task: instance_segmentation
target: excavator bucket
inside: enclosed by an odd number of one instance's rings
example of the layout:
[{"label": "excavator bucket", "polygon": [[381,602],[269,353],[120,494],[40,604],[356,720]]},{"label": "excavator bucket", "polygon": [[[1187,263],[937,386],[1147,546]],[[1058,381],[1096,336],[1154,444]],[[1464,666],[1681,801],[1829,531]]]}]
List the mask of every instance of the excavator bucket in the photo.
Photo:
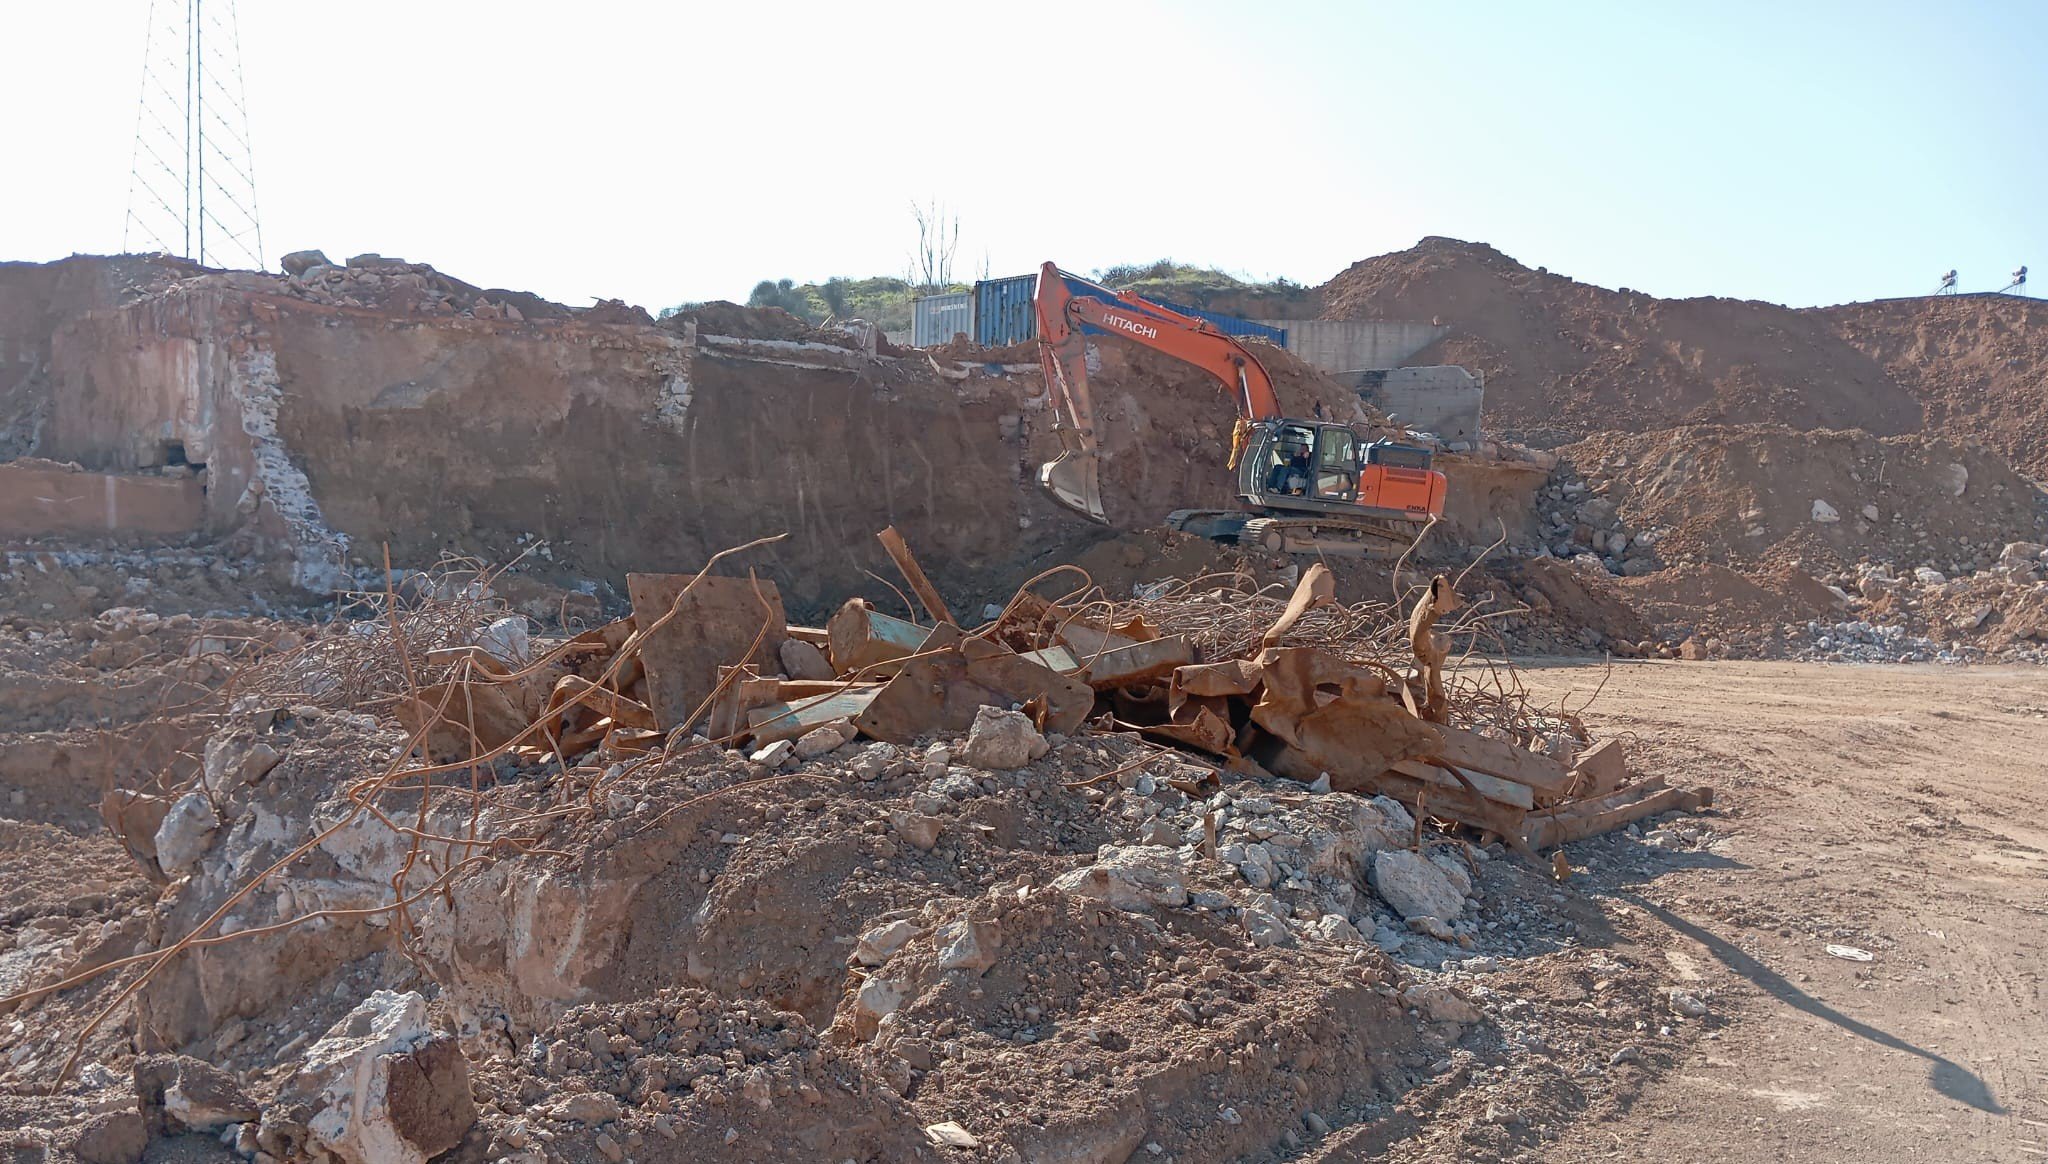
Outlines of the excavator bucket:
[{"label": "excavator bucket", "polygon": [[1072,429],[1061,431],[1064,450],[1058,458],[1040,466],[1039,482],[1058,503],[1095,522],[1107,524],[1100,488],[1099,459],[1095,450],[1083,449]]}]

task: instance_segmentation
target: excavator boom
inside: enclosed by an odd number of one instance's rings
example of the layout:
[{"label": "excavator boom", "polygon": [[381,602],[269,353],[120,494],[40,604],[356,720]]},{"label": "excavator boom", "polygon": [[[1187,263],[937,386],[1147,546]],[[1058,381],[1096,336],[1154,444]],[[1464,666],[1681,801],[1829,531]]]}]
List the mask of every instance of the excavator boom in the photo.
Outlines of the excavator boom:
[{"label": "excavator boom", "polygon": [[[1083,325],[1127,338],[1204,370],[1233,391],[1241,425],[1230,464],[1235,468],[1245,424],[1279,418],[1280,409],[1270,376],[1251,352],[1207,323],[1138,297],[1119,293],[1067,274],[1049,261],[1042,265],[1035,302],[1040,352],[1062,450],[1058,458],[1040,467],[1040,482],[1059,503],[1098,522],[1106,521],[1100,490],[1100,458],[1094,420],[1092,394],[1087,381]],[[1087,289],[1076,295],[1069,282]]]}]

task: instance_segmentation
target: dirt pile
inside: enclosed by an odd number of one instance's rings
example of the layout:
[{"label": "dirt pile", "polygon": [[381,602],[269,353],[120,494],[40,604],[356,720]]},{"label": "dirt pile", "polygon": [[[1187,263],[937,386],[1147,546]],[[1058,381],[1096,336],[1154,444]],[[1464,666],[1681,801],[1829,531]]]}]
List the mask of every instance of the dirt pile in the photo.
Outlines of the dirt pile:
[{"label": "dirt pile", "polygon": [[1561,450],[1589,485],[1577,512],[1595,508],[1633,529],[1650,532],[1657,554],[1668,563],[1785,564],[1818,574],[1868,561],[1908,568],[1926,565],[1952,572],[1987,568],[2011,540],[2039,540],[2048,527],[2048,499],[1989,450],[1964,443],[1915,435],[1879,438],[1863,432],[1797,431],[1780,426],[1689,426],[1647,434],[1604,433]]},{"label": "dirt pile", "polygon": [[1914,394],[1922,403],[1927,431],[1983,444],[2035,479],[2048,479],[2048,428],[2039,423],[2044,404],[2048,404],[2048,301],[2021,296],[1974,295],[1890,300],[1828,307],[1815,313],[1829,321],[1847,342],[1874,358],[1894,380]]},{"label": "dirt pile", "polygon": [[[1482,841],[1433,840],[1487,796],[1529,800],[1530,789],[1474,770],[1477,792],[1435,787],[1409,803],[1329,791],[1333,776],[1273,777],[1248,757],[1292,754],[1251,740],[1162,747],[1071,712],[1151,722],[1143,659],[1173,646],[1205,683],[1253,680],[1260,722],[1281,726],[1291,660],[1352,667],[1338,691],[1299,706],[1299,746],[1314,749],[1329,716],[1371,698],[1364,661],[1410,650],[1394,610],[1333,605],[1312,577],[1289,615],[1284,591],[1217,600],[1186,586],[1119,602],[1097,592],[1070,609],[1022,597],[971,653],[969,681],[1012,684],[1093,643],[1086,666],[1010,711],[987,705],[905,737],[868,714],[783,733],[773,704],[740,750],[686,733],[628,730],[682,658],[665,646],[646,655],[644,681],[618,678],[636,648],[506,626],[507,609],[470,579],[448,574],[402,579],[396,616],[300,626],[221,682],[182,782],[121,780],[105,811],[114,835],[23,822],[6,836],[80,857],[57,878],[24,878],[5,925],[18,1020],[0,1030],[0,1106],[33,1148],[92,1153],[131,1112],[162,1152],[217,1139],[241,1154],[297,1162],[397,1133],[476,1159],[944,1158],[969,1144],[979,1157],[1216,1160],[1423,1142],[1442,1133],[1425,1107],[1446,1104],[1458,1131],[1504,1148],[1534,1143],[1569,1110],[1636,1085],[1609,1065],[1637,1036],[1632,1007],[1542,1027],[1570,1073],[1532,1060],[1530,1015],[1478,979],[1508,959],[1579,959],[1549,873]],[[1475,764],[1559,788],[1586,740],[1571,722],[1497,700],[1503,680],[1452,674],[1446,696],[1424,672],[1409,697],[1496,735],[1438,726]],[[515,666],[558,696],[612,681],[599,731],[567,718],[536,747],[510,741],[472,759],[496,714],[484,689],[520,685]],[[458,698],[475,737],[450,760],[410,707]],[[840,625],[778,638],[872,654],[891,631],[884,615],[860,606],[864,644]],[[136,1006],[101,1024],[58,1094],[38,1094],[68,1060],[83,1022],[131,985]],[[938,626],[926,651],[882,657],[904,692],[961,631]],[[110,618],[84,652],[169,634],[142,612]],[[739,674],[733,690],[788,700],[804,681]],[[1632,790],[1617,749],[1583,778]],[[1036,663],[998,643],[1059,634]],[[1617,962],[1611,979],[1648,998],[1650,979]],[[1491,1118],[1506,1088],[1521,1096],[1516,1122]],[[143,957],[188,942],[141,982]],[[1447,610],[1437,634],[1469,634],[1463,614]],[[1247,662],[1262,637],[1294,643]]]},{"label": "dirt pile", "polygon": [[1533,270],[1487,245],[1431,236],[1410,249],[1359,261],[1323,287],[1327,319],[1434,319],[1454,330],[1409,363],[1452,363],[1485,373],[1488,424],[1546,445],[1608,429],[1638,432],[1685,424],[1778,424],[1800,429],[1864,429],[1882,436],[1916,432],[1981,443],[2034,477],[2048,475],[2048,440],[2034,420],[2048,400],[2048,304],[2027,297],[1998,295],[1907,298],[1807,309],[1720,298],[1672,300],[1585,284],[1539,267]]},{"label": "dirt pile", "polygon": [[1358,262],[1324,286],[1325,319],[1435,319],[1454,331],[1409,361],[1416,364],[1456,364],[1484,374],[1489,424],[1543,445],[1607,428],[1640,431],[1682,424],[1778,423],[1797,428],[1860,428],[1887,435],[1920,429],[1922,405],[1868,353],[1845,341],[1824,316],[1753,301],[1710,298],[1667,301],[1629,290],[1609,290],[1524,265],[1485,245],[1431,236],[1413,248]]}]

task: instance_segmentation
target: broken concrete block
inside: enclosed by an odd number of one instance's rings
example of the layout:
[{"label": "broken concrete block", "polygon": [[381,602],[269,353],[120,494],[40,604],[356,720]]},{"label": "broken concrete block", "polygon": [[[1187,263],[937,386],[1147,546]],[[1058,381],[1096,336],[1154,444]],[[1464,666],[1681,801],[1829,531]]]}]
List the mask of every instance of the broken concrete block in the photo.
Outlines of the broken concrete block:
[{"label": "broken concrete block", "polygon": [[213,805],[204,793],[196,790],[186,793],[173,803],[154,839],[158,862],[166,874],[174,878],[189,872],[211,846],[220,824]]},{"label": "broken concrete block", "polygon": [[934,847],[944,824],[939,818],[915,812],[899,809],[889,812],[890,828],[908,843],[923,851],[929,851]]},{"label": "broken concrete block", "polygon": [[1420,915],[1405,919],[1410,931],[1423,934],[1441,941],[1448,942],[1455,941],[1456,937],[1455,931],[1441,919],[1427,915]]},{"label": "broken concrete block", "polygon": [[775,741],[755,751],[750,758],[753,762],[772,768],[778,767],[795,753],[795,743],[790,740],[784,739]]},{"label": "broken concrete block", "polygon": [[1340,941],[1349,942],[1363,941],[1363,935],[1349,919],[1340,914],[1326,913],[1312,926],[1316,936],[1325,941],[1336,942]]},{"label": "broken concrete block", "polygon": [[[801,760],[813,759],[836,750],[848,743],[856,736],[857,731],[850,720],[841,719],[812,729],[796,739],[793,747],[794,753]],[[787,640],[794,643],[799,640]]]},{"label": "broken concrete block", "polygon": [[1000,925],[992,921],[970,921],[961,917],[941,924],[934,933],[934,946],[938,954],[938,965],[941,970],[963,970],[978,975],[984,974],[996,962],[996,953],[1001,943]]},{"label": "broken concrete block", "polygon": [[1139,843],[1143,845],[1176,848],[1182,843],[1182,837],[1179,831],[1164,820],[1155,819],[1146,823],[1141,829],[1139,835]]},{"label": "broken concrete block", "polygon": [[1468,999],[1448,986],[1437,984],[1419,984],[1406,989],[1401,996],[1403,1003],[1418,1010],[1430,1021],[1472,1024],[1483,1021],[1484,1013]]},{"label": "broken concrete block", "polygon": [[1416,852],[1402,849],[1380,851],[1373,859],[1370,880],[1375,891],[1405,919],[1425,916],[1447,921],[1458,917],[1463,908],[1465,895],[1444,870]]},{"label": "broken concrete block", "polygon": [[936,1146],[966,1149],[972,1149],[979,1146],[980,1140],[958,1123],[953,1121],[947,1121],[927,1126],[924,1130],[928,1139]]},{"label": "broken concrete block", "polygon": [[1959,463],[1951,463],[1946,468],[1945,473],[1940,474],[1952,494],[1959,497],[1964,495],[1967,489],[1969,473],[1966,467]]},{"label": "broken concrete block", "polygon": [[427,1023],[425,999],[417,993],[378,990],[307,1049],[300,1068],[280,1095],[280,1106],[303,1103],[312,1113],[306,1124],[312,1136],[334,1156],[350,1164],[418,1164],[455,1146],[476,1119],[465,1060],[453,1038],[434,1033]]},{"label": "broken concrete block", "polygon": [[854,952],[854,960],[863,965],[880,965],[918,933],[918,926],[906,919],[899,919],[871,929],[860,937]]},{"label": "broken concrete block", "polygon": [[617,1099],[609,1094],[587,1091],[574,1093],[557,1099],[550,1110],[555,1119],[593,1126],[599,1126],[620,1119],[622,1108]]},{"label": "broken concrete block", "polygon": [[984,705],[978,709],[961,754],[961,762],[977,768],[1004,770],[1020,768],[1044,755],[1049,746],[1028,717],[1020,713]]},{"label": "broken concrete block", "polygon": [[256,785],[281,761],[281,754],[268,743],[230,735],[217,735],[206,742],[203,759],[206,787],[223,790],[239,785]]},{"label": "broken concrete block", "polygon": [[831,681],[838,677],[822,649],[811,643],[797,638],[785,639],[778,653],[784,673],[792,680]]},{"label": "broken concrete block", "polygon": [[520,614],[497,619],[477,633],[475,643],[496,659],[515,669],[525,666],[531,659],[530,633],[526,618]]},{"label": "broken concrete block", "polygon": [[1053,882],[1053,887],[1073,895],[1095,899],[1123,910],[1144,911],[1160,906],[1179,907],[1188,903],[1184,861],[1178,849],[1140,845],[1136,846],[1102,846],[1093,864],[1063,874]]},{"label": "broken concrete block", "polygon": [[1268,947],[1294,944],[1292,933],[1282,918],[1275,912],[1262,906],[1248,906],[1242,912],[1242,921],[1248,937],[1255,946]]},{"label": "broken concrete block", "polygon": [[72,1148],[73,1154],[84,1164],[134,1164],[141,1159],[148,1142],[147,1126],[137,1112],[122,1111],[102,1114],[94,1117],[79,1131]]},{"label": "broken concrete block", "polygon": [[869,976],[857,993],[855,1003],[857,1017],[871,1023],[887,1017],[899,1009],[906,996],[904,988],[898,983],[876,976]]},{"label": "broken concrete block", "polygon": [[314,267],[333,266],[331,260],[319,249],[308,249],[287,253],[280,260],[281,269],[287,274],[296,277],[302,276]]},{"label": "broken concrete block", "polygon": [[1824,524],[1838,523],[1840,519],[1839,512],[1827,501],[1820,499],[1816,499],[1812,501],[1811,518],[1814,522]]},{"label": "broken concrete block", "polygon": [[234,1075],[205,1061],[185,1056],[177,1056],[174,1063],[174,1076],[163,1092],[162,1109],[175,1123],[193,1131],[210,1132],[257,1118],[260,1108]]}]

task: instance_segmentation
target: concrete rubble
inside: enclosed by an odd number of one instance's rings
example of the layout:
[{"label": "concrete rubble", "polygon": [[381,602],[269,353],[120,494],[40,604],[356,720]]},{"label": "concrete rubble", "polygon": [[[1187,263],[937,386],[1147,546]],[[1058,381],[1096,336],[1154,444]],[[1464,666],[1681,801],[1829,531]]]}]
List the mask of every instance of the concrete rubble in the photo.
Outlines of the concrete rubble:
[{"label": "concrete rubble", "polygon": [[[102,809],[148,877],[170,879],[147,930],[123,931],[126,951],[221,935],[172,956],[135,994],[142,1028],[169,1050],[209,1056],[150,1059],[135,1101],[148,1137],[213,1136],[255,1160],[422,1161],[464,1145],[508,1159],[618,1158],[670,1144],[771,1145],[914,1158],[946,1123],[1026,1153],[1112,1157],[1150,1140],[1190,1153],[1211,1134],[1172,1065],[1226,1038],[1225,999],[1253,999],[1296,1055],[1322,1037],[1276,1008],[1303,988],[1376,1034],[1323,1061],[1304,1084],[1331,1113],[1363,1101],[1389,1078],[1374,1056],[1436,1037],[1402,1017],[1416,1005],[1444,1032],[1466,1020],[1456,995],[1398,995],[1427,976],[1388,958],[1462,958],[1487,945],[1480,881],[1517,863],[1539,882],[1548,871],[1516,856],[1581,829],[1704,801],[1666,795],[1564,721],[1492,718],[1469,699],[1471,679],[1443,674],[1440,642],[1465,608],[1439,580],[1411,610],[1336,603],[1327,575],[1310,569],[1293,586],[1223,594],[1154,586],[1137,598],[1046,599],[1027,589],[970,629],[848,603],[821,627],[788,622],[764,584],[729,573],[642,575],[632,616],[568,634],[540,630],[455,574],[363,622],[338,623],[244,669],[181,787],[108,798]],[[1055,1105],[1045,1123],[989,1121],[985,1084],[1051,1095],[1074,1061],[1038,1058],[990,1078],[953,1070],[999,1048],[1031,1048],[1067,1029],[1090,1032],[1091,1071],[1167,1097],[1162,1116]],[[1271,1133],[1285,1108],[1243,1090],[1224,1154]],[[135,1126],[111,1120],[79,1129],[80,1155],[127,1152]],[[1300,961],[1278,978],[1228,952],[1241,949]],[[1217,966],[1191,992],[1171,965]],[[1456,835],[1482,858],[1430,847]],[[816,1118],[781,1119],[793,1100]]]}]

